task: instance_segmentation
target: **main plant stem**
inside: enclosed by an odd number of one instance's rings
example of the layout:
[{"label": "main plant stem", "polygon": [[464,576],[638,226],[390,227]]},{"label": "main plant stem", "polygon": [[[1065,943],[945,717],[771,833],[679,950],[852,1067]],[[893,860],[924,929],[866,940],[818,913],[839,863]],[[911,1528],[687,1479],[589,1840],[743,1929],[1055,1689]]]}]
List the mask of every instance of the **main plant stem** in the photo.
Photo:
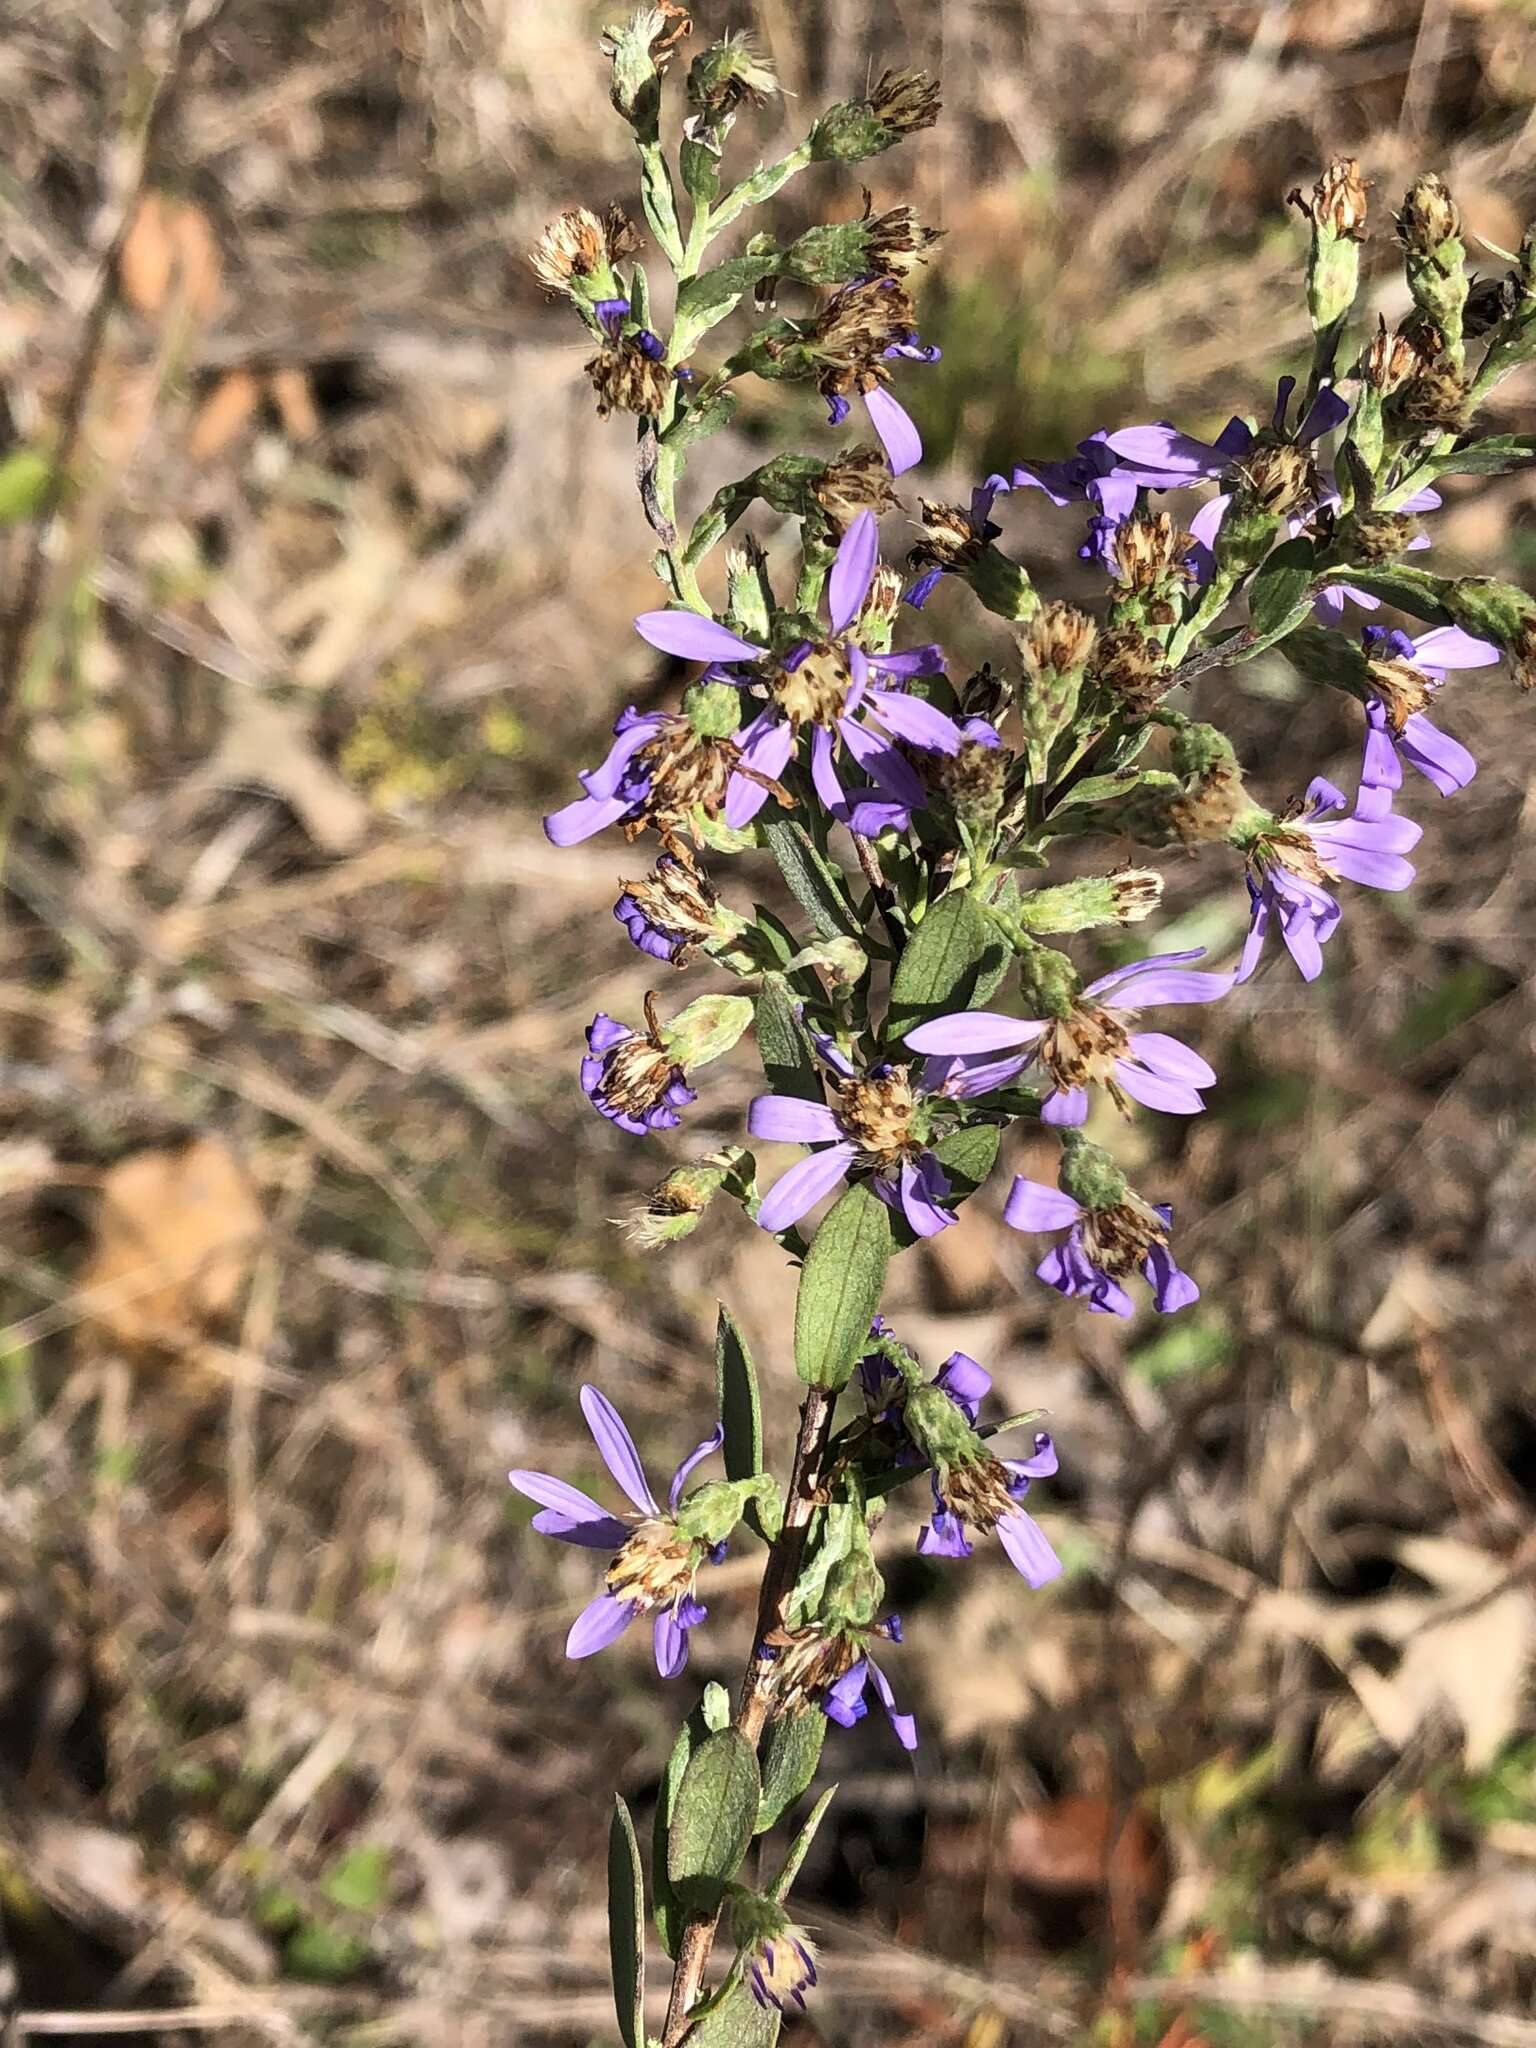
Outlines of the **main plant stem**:
[{"label": "main plant stem", "polygon": [[[771,1638],[780,1627],[800,1569],[812,1515],[818,1503],[836,1399],[835,1393],[812,1387],[805,1398],[788,1488],[782,1530],[770,1549],[761,1584],[753,1645],[744,1674],[734,1726],[756,1748],[763,1734],[771,1706],[774,1656]],[[719,1911],[688,1921],[681,1934],[661,2048],[677,2048],[686,2033],[712,1948]]]}]

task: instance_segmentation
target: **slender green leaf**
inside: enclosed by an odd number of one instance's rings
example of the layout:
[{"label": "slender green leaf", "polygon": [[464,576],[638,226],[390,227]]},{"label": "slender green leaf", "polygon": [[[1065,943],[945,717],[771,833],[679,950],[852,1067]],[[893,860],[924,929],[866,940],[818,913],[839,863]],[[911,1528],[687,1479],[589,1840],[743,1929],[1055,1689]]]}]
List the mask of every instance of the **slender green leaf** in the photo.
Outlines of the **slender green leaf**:
[{"label": "slender green leaf", "polygon": [[1346,569],[1330,570],[1327,577],[1330,584],[1345,583],[1362,590],[1429,624],[1453,624],[1450,613],[1442,601],[1442,593],[1450,588],[1450,579],[1404,565],[1366,568],[1352,565]]},{"label": "slender green leaf", "polygon": [[759,1769],[755,1749],[736,1728],[727,1728],[709,1735],[690,1758],[678,1789],[668,1835],[667,1870],[670,1883],[691,1914],[714,1912],[720,1903],[726,1883],[736,1875],[750,1843],[761,1796]]},{"label": "slender green leaf", "polygon": [[826,1716],[812,1708],[782,1716],[772,1723],[763,1769],[763,1791],[756,1822],[756,1833],[763,1833],[773,1826],[809,1787],[818,1765],[827,1729]]},{"label": "slender green leaf", "polygon": [[838,1787],[834,1783],[822,1793],[792,1844],[780,1873],[769,1888],[768,1895],[780,1904],[784,1901],[806,1857]]},{"label": "slender green leaf", "polygon": [[1425,472],[1438,476],[1450,474],[1499,474],[1528,467],[1536,460],[1536,436],[1502,435],[1474,442],[1459,450],[1432,457],[1424,466]]},{"label": "slender green leaf", "polygon": [[893,1248],[890,1212],[866,1182],[848,1188],[823,1219],[802,1267],[795,1314],[795,1356],[798,1375],[807,1384],[835,1390],[844,1386],[867,1340],[870,1322],[878,1307],[886,1268]]},{"label": "slender green leaf", "polygon": [[755,1024],[759,1053],[771,1091],[819,1102],[824,1099],[810,1041],[795,1011],[785,980],[777,974],[766,974],[755,1004]]},{"label": "slender green leaf", "polygon": [[1288,541],[1270,554],[1257,571],[1249,593],[1249,613],[1255,643],[1248,652],[1255,652],[1279,639],[1309,616],[1313,602],[1316,571],[1315,550],[1310,542],[1301,537]]},{"label": "slender green leaf", "polygon": [[782,259],[775,248],[726,260],[681,285],[677,294],[676,323],[697,329],[701,324],[712,325],[730,311],[742,294],[776,272]]},{"label": "slender green leaf", "polygon": [[978,1006],[997,988],[1012,956],[1000,934],[970,897],[959,894],[945,897],[923,918],[907,943],[892,980],[885,1036],[899,1038],[922,1022],[941,1015]]},{"label": "slender green leaf", "polygon": [[779,819],[762,827],[763,835],[789,889],[822,938],[849,937],[859,941],[863,930],[847,899],[845,878],[819,851],[804,828],[792,819]]},{"label": "slender green leaf", "polygon": [[744,1337],[729,1310],[721,1303],[718,1313],[715,1353],[719,1413],[724,1430],[723,1463],[728,1480],[749,1480],[763,1471],[761,1405],[755,1368]]},{"label": "slender green leaf", "polygon": [[645,1899],[642,1867],[633,1820],[623,1799],[615,1795],[615,1809],[610,1829],[608,1851],[608,1906],[611,1977],[619,2029],[625,2048],[645,2048],[644,2007],[645,1971]]},{"label": "slender green leaf", "polygon": [[[652,1830],[652,1909],[656,1927],[667,1954],[675,1959],[687,1910],[671,1885],[667,1871],[668,1836],[678,1792],[692,1756],[715,1726],[707,1689],[706,1698],[696,1705],[679,1731],[658,1790]],[[725,1712],[721,1725],[729,1718],[729,1704],[722,1687],[711,1688],[722,1695]]]}]

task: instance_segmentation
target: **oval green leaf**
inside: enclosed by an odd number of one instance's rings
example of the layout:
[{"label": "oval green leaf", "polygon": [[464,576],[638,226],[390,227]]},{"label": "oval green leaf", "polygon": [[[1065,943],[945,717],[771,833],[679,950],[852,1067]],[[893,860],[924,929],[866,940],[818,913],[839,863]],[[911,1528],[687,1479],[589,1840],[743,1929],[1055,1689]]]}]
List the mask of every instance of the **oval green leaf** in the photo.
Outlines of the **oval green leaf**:
[{"label": "oval green leaf", "polygon": [[667,1877],[691,1916],[714,1912],[722,1900],[725,1883],[736,1875],[750,1843],[762,1793],[756,1751],[737,1729],[727,1728],[709,1736],[690,1757],[676,1796],[667,1843]]},{"label": "oval green leaf", "polygon": [[1012,954],[998,931],[970,897],[961,894],[944,897],[922,920],[907,943],[893,976],[885,1036],[900,1038],[923,1021],[981,1005],[1000,984]]},{"label": "oval green leaf", "polygon": [[796,1369],[802,1382],[834,1391],[845,1385],[868,1339],[870,1322],[877,1309],[893,1244],[890,1211],[867,1184],[857,1184],[842,1195],[821,1223],[802,1267],[796,1303],[794,1340]]},{"label": "oval green leaf", "polygon": [[644,2009],[645,1967],[645,1903],[643,1873],[633,1821],[624,1800],[616,1795],[608,1847],[608,1906],[611,1976],[617,2019],[625,2048],[645,2048]]}]

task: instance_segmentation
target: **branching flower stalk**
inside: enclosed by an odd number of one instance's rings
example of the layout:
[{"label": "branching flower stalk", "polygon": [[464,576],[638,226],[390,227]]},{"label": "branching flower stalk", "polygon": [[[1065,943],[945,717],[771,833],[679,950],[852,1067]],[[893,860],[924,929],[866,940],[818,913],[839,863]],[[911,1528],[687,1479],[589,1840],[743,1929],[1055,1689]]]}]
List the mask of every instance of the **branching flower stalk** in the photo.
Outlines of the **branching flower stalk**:
[{"label": "branching flower stalk", "polygon": [[[819,1983],[815,1942],[785,1907],[830,1791],[777,1860],[752,1850],[810,1791],[828,1721],[853,1727],[877,1704],[903,1750],[919,1739],[883,1665],[901,1638],[871,1541],[880,1519],[920,1500],[919,1550],[952,1560],[995,1544],[1033,1590],[1051,1584],[1062,1564],[1024,1503],[1058,1458],[1031,1415],[985,1420],[990,1375],[959,1353],[931,1372],[878,1314],[890,1258],[957,1224],[1020,1123],[1059,1142],[1055,1183],[1015,1175],[1001,1215],[1036,1245],[1041,1282],[1099,1314],[1176,1313],[1200,1294],[1175,1254],[1172,1208],[1132,1185],[1108,1141],[1119,1117],[1199,1115],[1216,1071],[1163,1017],[1220,1002],[1282,952],[1311,980],[1342,920],[1348,888],[1408,889],[1420,826],[1398,810],[1408,768],[1450,798],[1477,772],[1453,725],[1456,673],[1507,661],[1522,689],[1536,685],[1536,599],[1496,578],[1438,575],[1421,562],[1445,475],[1491,475],[1531,461],[1532,438],[1478,430],[1486,395],[1536,352],[1536,236],[1497,278],[1470,281],[1456,201],[1437,176],[1418,178],[1394,219],[1412,310],[1396,331],[1362,329],[1355,310],[1371,211],[1358,164],[1341,158],[1294,200],[1308,228],[1304,286],[1314,348],[1254,420],[1236,416],[1209,441],[1165,421],[1097,431],[1064,459],[1022,460],[956,504],[917,498],[901,567],[881,558],[922,444],[900,390],[937,352],[922,340],[913,291],[937,238],[897,197],[786,237],[746,221],[811,162],[867,163],[939,118],[937,84],[903,69],[821,114],[785,158],[727,181],[734,128],[777,91],[771,68],[743,34],[688,55],[692,24],[677,0],[659,0],[606,33],[614,106],[635,137],[645,233],[672,280],[666,321],[630,217],[573,207],[545,230],[531,261],[587,328],[597,410],[635,420],[638,486],[665,601],[634,622],[644,641],[688,671],[674,705],[619,714],[607,754],[545,826],[557,846],[617,829],[637,850],[619,859],[615,919],[661,980],[701,965],[739,984],[677,1008],[654,986],[636,1018],[593,1018],[579,1084],[613,1129],[653,1144],[687,1123],[702,1070],[753,1038],[766,1080],[745,1114],[746,1137],[792,1150],[767,1176],[742,1144],[673,1162],[626,1228],[647,1253],[691,1235],[716,1200],[736,1201],[800,1266],[792,1358],[804,1394],[787,1484],[765,1472],[758,1374],[730,1311],[719,1311],[714,1415],[659,1501],[626,1424],[598,1388],[581,1393],[594,1442],[626,1505],[617,1513],[554,1474],[514,1472],[540,1533],[596,1553],[601,1574],[565,1645],[584,1658],[646,1621],[662,1678],[684,1673],[715,1565],[737,1541],[767,1546],[752,1645],[735,1702],[711,1683],[682,1726],[660,1790],[649,1876],[622,1800],[609,1839],[610,1920],[616,2008],[626,2048],[762,2048]],[[1190,712],[1188,683],[1271,650],[1359,707],[1362,755],[1353,791],[1316,776],[1273,809],[1252,792],[1229,735]],[[1211,852],[1246,889],[1248,937],[1227,965],[1129,939],[1160,906],[1161,875],[1147,864],[1052,875],[1058,843],[1101,838]],[[814,387],[830,430],[813,449],[782,449],[683,518],[687,456],[730,422],[751,381]],[[1087,515],[1078,555],[1104,587],[1096,609],[1043,595],[1003,543],[1007,496],[1024,489]],[[943,578],[966,586],[994,632],[994,658],[965,678],[924,628],[923,608]],[[799,922],[733,902],[704,861],[752,856],[775,863]],[[661,2036],[645,2031],[646,1902],[673,1970]],[[1110,971],[1092,973],[1069,945],[1093,929],[1120,935]],[[1295,766],[1264,764],[1293,793]]]}]

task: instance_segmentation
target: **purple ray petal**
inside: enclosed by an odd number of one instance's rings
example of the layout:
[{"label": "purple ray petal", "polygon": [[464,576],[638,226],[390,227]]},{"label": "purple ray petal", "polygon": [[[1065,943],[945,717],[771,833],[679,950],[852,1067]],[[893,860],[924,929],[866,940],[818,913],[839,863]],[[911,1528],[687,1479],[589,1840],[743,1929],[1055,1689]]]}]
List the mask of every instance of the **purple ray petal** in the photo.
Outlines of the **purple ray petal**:
[{"label": "purple ray petal", "polygon": [[989,1093],[1008,1084],[1028,1065],[1031,1055],[1028,1051],[996,1060],[983,1055],[937,1055],[926,1058],[921,1076],[921,1087],[925,1093],[939,1094],[950,1100],[965,1100]]},{"label": "purple ray petal", "polygon": [[869,1675],[881,1700],[891,1726],[903,1748],[909,1752],[914,1751],[918,1745],[917,1723],[913,1715],[898,1712],[893,1692],[884,1674],[873,1659],[868,1659]]},{"label": "purple ray petal", "polygon": [[593,1055],[602,1055],[634,1035],[631,1029],[605,1013],[597,1013],[586,1031],[587,1042]]},{"label": "purple ray petal", "polygon": [[1060,1560],[1042,1531],[1028,1514],[1020,1511],[1002,1518],[997,1525],[997,1535],[1006,1554],[1027,1583],[1037,1590],[1060,1576],[1063,1568]]},{"label": "purple ray petal", "polygon": [[1335,389],[1327,388],[1320,391],[1296,431],[1295,439],[1300,444],[1309,444],[1331,431],[1349,417],[1350,406]]},{"label": "purple ray petal", "polygon": [[919,1533],[915,1546],[918,1554],[951,1558],[967,1558],[973,1554],[973,1547],[966,1535],[962,1523],[947,1508],[937,1507],[934,1512],[931,1521],[923,1526]]},{"label": "purple ray petal", "polygon": [[1120,473],[1132,475],[1156,488],[1163,479],[1181,483],[1219,474],[1228,459],[1211,445],[1181,432],[1168,422],[1158,422],[1110,433],[1107,444],[1117,457]]},{"label": "purple ray petal", "polygon": [[748,1111],[747,1128],[752,1136],[775,1142],[810,1144],[836,1141],[841,1133],[833,1112],[823,1104],[786,1096],[767,1095],[753,1099]]},{"label": "purple ray petal", "polygon": [[924,1237],[934,1236],[957,1221],[954,1214],[941,1206],[941,1198],[950,1192],[950,1182],[932,1153],[925,1153],[918,1162],[903,1161],[900,1171],[900,1204],[908,1224],[917,1235]]},{"label": "purple ray petal", "polygon": [[663,715],[638,715],[619,733],[604,760],[597,769],[583,772],[577,777],[589,797],[601,800],[613,797],[623,784],[633,756],[655,740],[659,729],[667,722]]},{"label": "purple ray petal", "polygon": [[1348,801],[1343,791],[1325,777],[1317,776],[1309,783],[1306,794],[1306,802],[1309,809],[1322,817],[1333,811],[1347,810]]},{"label": "purple ray petal", "polygon": [[872,654],[868,658],[871,667],[880,674],[905,678],[932,676],[943,671],[945,660],[943,649],[931,642],[888,654]]},{"label": "purple ray petal", "polygon": [[661,1513],[650,1488],[633,1438],[613,1404],[597,1387],[589,1383],[580,1389],[580,1405],[600,1454],[617,1484],[640,1511],[653,1516]]},{"label": "purple ray petal", "polygon": [[870,421],[884,450],[893,476],[900,476],[922,460],[923,447],[918,431],[910,416],[890,392],[883,387],[875,387],[863,396]]},{"label": "purple ray petal", "polygon": [[554,1476],[518,1468],[508,1472],[509,1482],[521,1493],[544,1508],[553,1510],[575,1522],[605,1522],[613,1519],[608,1511],[584,1492]]},{"label": "purple ray petal", "polygon": [[1199,1299],[1199,1288],[1190,1276],[1179,1268],[1166,1248],[1154,1245],[1144,1262],[1146,1276],[1152,1288],[1155,1308],[1162,1313],[1173,1313]]},{"label": "purple ray petal", "polygon": [[1034,1448],[1029,1458],[1004,1460],[1010,1473],[1028,1480],[1053,1476],[1059,1469],[1059,1454],[1049,1433],[1041,1432],[1036,1435]]},{"label": "purple ray petal", "polygon": [[762,1229],[776,1233],[801,1220],[816,1203],[843,1180],[856,1154],[856,1147],[850,1143],[839,1143],[808,1157],[789,1169],[775,1184],[760,1205],[757,1220]]},{"label": "purple ray petal", "polygon": [[985,1053],[1010,1049],[1033,1043],[1046,1028],[1044,1022],[1018,1019],[1001,1013],[971,1011],[939,1017],[921,1025],[905,1035],[904,1042],[916,1052],[947,1054]]},{"label": "purple ray petal", "polygon": [[[1204,957],[1204,948],[1197,948],[1152,955],[1111,970],[1088,984],[1082,992],[1085,998],[1102,1001],[1110,992],[1155,969],[1177,966]],[[1134,1006],[1144,999],[1138,994],[1125,997],[1126,1006]]]},{"label": "purple ray petal", "polygon": [[1390,892],[1399,892],[1412,886],[1416,872],[1412,864],[1397,854],[1344,845],[1331,847],[1329,851],[1330,863],[1341,877],[1362,885]]},{"label": "purple ray petal", "polygon": [[1500,647],[1476,637],[1455,626],[1433,628],[1413,640],[1414,660],[1421,666],[1441,671],[1477,668],[1495,664],[1502,658]]},{"label": "purple ray petal", "polygon": [[601,801],[583,796],[543,818],[543,829],[548,840],[560,848],[581,843],[624,817],[634,806],[633,798],[617,797]]},{"label": "purple ray petal", "polygon": [[1214,1070],[1204,1058],[1181,1041],[1167,1034],[1152,1032],[1130,1033],[1129,1046],[1135,1058],[1155,1073],[1200,1087],[1214,1087],[1218,1078]]},{"label": "purple ray petal", "polygon": [[1088,1089],[1082,1085],[1068,1088],[1056,1087],[1042,1102],[1039,1114],[1042,1122],[1054,1128],[1078,1128],[1086,1122],[1090,1107]]},{"label": "purple ray petal", "polygon": [[605,1591],[596,1597],[576,1618],[567,1636],[564,1654],[571,1659],[582,1659],[600,1651],[621,1636],[639,1611],[634,1603],[617,1599]]},{"label": "purple ray petal", "polygon": [[848,798],[838,776],[831,732],[825,727],[817,726],[812,735],[810,760],[812,781],[817,795],[825,808],[834,817],[842,820],[847,816]]},{"label": "purple ray petal", "polygon": [[667,1606],[655,1615],[653,1627],[653,1648],[658,1673],[664,1680],[679,1676],[687,1666],[689,1655],[688,1631],[681,1625],[673,1608]]},{"label": "purple ray petal", "polygon": [[1196,1089],[1184,1082],[1170,1079],[1141,1067],[1132,1061],[1120,1061],[1116,1068],[1116,1079],[1127,1094],[1145,1106],[1165,1113],[1182,1114],[1199,1114],[1205,1105]]},{"label": "purple ray petal", "polygon": [[897,737],[916,747],[949,755],[958,753],[964,737],[953,719],[927,701],[896,691],[872,688],[867,698],[884,726]]},{"label": "purple ray petal", "polygon": [[908,808],[922,807],[926,799],[926,792],[916,772],[889,741],[882,739],[850,717],[844,716],[838,722],[838,734],[850,754],[887,798]]},{"label": "purple ray petal", "polygon": [[1462,743],[1438,728],[1423,713],[1413,713],[1405,722],[1399,744],[1403,756],[1446,797],[1467,786],[1477,773],[1477,761]]},{"label": "purple ray petal", "polygon": [[936,1375],[934,1383],[950,1396],[973,1421],[980,1404],[991,1390],[992,1377],[975,1359],[958,1350],[949,1356]]},{"label": "purple ray petal", "polygon": [[596,1520],[579,1520],[553,1509],[544,1509],[533,1517],[530,1526],[540,1534],[582,1547],[613,1552],[621,1546],[630,1533],[629,1526],[614,1517],[606,1516]]},{"label": "purple ray petal", "polygon": [[1083,1213],[1081,1206],[1074,1198],[1060,1189],[1019,1176],[1015,1179],[1004,1209],[1004,1219],[1011,1227],[1023,1231],[1045,1231],[1061,1229],[1075,1223]]},{"label": "purple ray petal", "polygon": [[724,1439],[724,1423],[716,1424],[715,1429],[688,1454],[677,1469],[670,1484],[668,1500],[669,1510],[675,1513],[680,1502],[687,1479],[698,1465],[719,1449]]},{"label": "purple ray petal", "polygon": [[834,634],[843,635],[864,606],[879,558],[878,522],[873,512],[865,508],[849,525],[838,547],[828,581],[827,598],[830,621]]},{"label": "purple ray petal", "polygon": [[658,650],[684,659],[702,662],[727,662],[761,659],[766,650],[737,636],[716,621],[687,610],[668,608],[644,613],[636,617],[634,624],[641,637]]},{"label": "purple ray petal", "polygon": [[822,1696],[822,1707],[827,1716],[845,1727],[851,1728],[864,1718],[867,1711],[864,1695],[868,1674],[868,1660],[860,1657]]}]

